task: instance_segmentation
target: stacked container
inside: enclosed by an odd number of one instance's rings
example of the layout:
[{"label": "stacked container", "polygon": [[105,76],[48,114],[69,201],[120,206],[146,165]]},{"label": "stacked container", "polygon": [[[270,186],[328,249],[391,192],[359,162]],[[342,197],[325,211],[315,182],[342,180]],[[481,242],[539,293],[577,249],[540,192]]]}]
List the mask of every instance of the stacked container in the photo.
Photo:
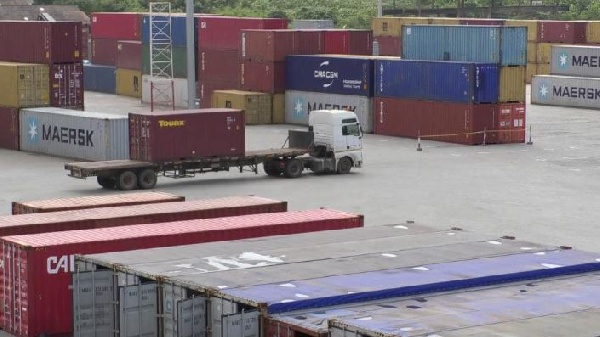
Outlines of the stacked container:
[{"label": "stacked container", "polygon": [[215,90],[212,95],[212,108],[228,108],[239,109],[244,111],[246,125],[251,125],[272,124],[272,96],[266,93],[242,91],[240,90]]}]

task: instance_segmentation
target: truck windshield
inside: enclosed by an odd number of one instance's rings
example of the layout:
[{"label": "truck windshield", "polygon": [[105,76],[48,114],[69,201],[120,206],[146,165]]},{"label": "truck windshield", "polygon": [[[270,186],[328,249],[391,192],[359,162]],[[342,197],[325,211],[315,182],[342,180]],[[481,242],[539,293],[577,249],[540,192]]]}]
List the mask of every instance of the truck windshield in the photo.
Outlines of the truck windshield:
[{"label": "truck windshield", "polygon": [[357,136],[361,136],[360,127],[361,126],[357,123],[358,124],[354,124],[346,125],[342,126],[342,133],[344,136],[349,135]]}]

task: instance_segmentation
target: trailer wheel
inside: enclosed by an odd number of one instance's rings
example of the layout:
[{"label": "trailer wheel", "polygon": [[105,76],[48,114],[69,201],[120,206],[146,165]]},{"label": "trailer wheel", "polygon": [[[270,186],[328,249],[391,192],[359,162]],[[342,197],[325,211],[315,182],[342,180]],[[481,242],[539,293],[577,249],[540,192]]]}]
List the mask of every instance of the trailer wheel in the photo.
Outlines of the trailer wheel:
[{"label": "trailer wheel", "polygon": [[124,171],[119,174],[117,181],[117,187],[121,190],[133,190],[137,188],[137,177],[135,173],[131,171]]},{"label": "trailer wheel", "polygon": [[100,186],[106,189],[114,189],[115,187],[115,181],[114,179],[100,176],[97,176],[97,181]]},{"label": "trailer wheel", "polygon": [[350,158],[348,157],[343,157],[338,161],[337,168],[337,173],[340,174],[346,174],[350,173],[352,166],[352,162]]},{"label": "trailer wheel", "polygon": [[280,163],[278,161],[270,160],[269,161],[265,161],[263,164],[263,168],[266,174],[270,176],[279,176],[283,173],[281,168],[279,166]]},{"label": "trailer wheel", "polygon": [[157,176],[154,170],[150,169],[143,169],[138,175],[138,180],[137,182],[140,189],[152,189],[156,186],[157,180]]},{"label": "trailer wheel", "polygon": [[303,164],[300,160],[296,159],[291,159],[287,161],[286,160],[284,171],[284,176],[288,178],[297,178],[301,176],[302,174],[303,168]]}]

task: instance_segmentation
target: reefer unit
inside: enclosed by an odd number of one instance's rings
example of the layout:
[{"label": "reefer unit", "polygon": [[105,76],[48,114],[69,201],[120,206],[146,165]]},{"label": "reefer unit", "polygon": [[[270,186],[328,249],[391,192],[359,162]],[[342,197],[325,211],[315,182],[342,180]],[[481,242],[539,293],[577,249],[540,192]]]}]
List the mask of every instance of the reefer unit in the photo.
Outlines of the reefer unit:
[{"label": "reefer unit", "polygon": [[554,43],[583,44],[587,42],[586,39],[587,22],[581,21],[538,21],[537,36],[537,42]]},{"label": "reefer unit", "polygon": [[448,26],[415,25],[403,27],[402,42],[402,55],[404,59],[423,60],[452,61],[462,61],[500,64],[504,66],[519,65],[525,66],[527,62],[527,32],[525,27],[495,26]]},{"label": "reefer unit", "polygon": [[57,107],[79,109],[83,110],[84,106],[84,84],[83,67],[82,63],[72,63],[70,64],[54,64],[50,66],[50,106]]},{"label": "reefer unit", "polygon": [[287,90],[285,94],[285,123],[289,124],[308,125],[308,117],[311,111],[325,109],[337,109],[354,111],[357,116],[365,133],[373,133],[372,99],[366,96],[352,95],[327,94],[323,93]]},{"label": "reefer unit", "polygon": [[286,90],[294,90],[349,95],[373,96],[373,76],[374,59],[368,57],[336,55],[307,55],[305,56],[288,56],[286,59]]},{"label": "reefer unit", "polygon": [[66,63],[82,62],[82,24],[79,22],[59,22],[37,21],[0,21],[0,41],[2,41],[2,46],[0,49],[0,61],[23,62],[43,64]]},{"label": "reefer unit", "polygon": [[228,108],[239,109],[244,111],[246,125],[257,124],[272,124],[272,95],[264,93],[235,90],[218,90],[213,92],[212,97],[212,108]]},{"label": "reefer unit", "polygon": [[21,110],[20,119],[20,147],[22,151],[38,153],[61,157],[94,161],[129,159],[128,124],[127,116],[113,114],[85,112],[51,107],[45,108],[27,108]]},{"label": "reefer unit", "polygon": [[243,111],[235,109],[217,108],[213,109],[204,109],[158,112],[129,113],[130,129],[130,156],[132,160],[156,162],[157,161],[176,161],[188,158],[240,156],[245,155],[245,120]]},{"label": "reefer unit", "polygon": [[587,46],[565,45],[551,45],[551,52],[552,57],[551,66],[551,74],[572,76],[591,77],[600,77],[600,46]]},{"label": "reefer unit", "polygon": [[533,104],[576,107],[598,109],[600,106],[600,78],[593,78],[573,77],[553,75],[538,75],[533,77],[531,88],[531,101]]},{"label": "reefer unit", "polygon": [[108,66],[85,64],[83,69],[84,69],[84,90],[114,94],[116,91],[116,68],[112,66]]},{"label": "reefer unit", "polygon": [[19,109],[17,108],[0,106],[0,148],[12,150],[19,150]]},{"label": "reefer unit", "polygon": [[50,87],[49,69],[48,65],[36,64],[0,62],[0,106],[17,107],[48,106],[50,99]]},{"label": "reefer unit", "polygon": [[413,60],[389,59],[375,60],[375,95],[381,97],[389,97],[438,101],[469,103],[493,103],[499,101],[499,67],[494,64],[487,64],[456,62],[417,61]]},{"label": "reefer unit", "polygon": [[96,12],[91,14],[91,30],[92,38],[103,38],[117,40],[141,40],[142,16],[145,13],[129,12]]}]

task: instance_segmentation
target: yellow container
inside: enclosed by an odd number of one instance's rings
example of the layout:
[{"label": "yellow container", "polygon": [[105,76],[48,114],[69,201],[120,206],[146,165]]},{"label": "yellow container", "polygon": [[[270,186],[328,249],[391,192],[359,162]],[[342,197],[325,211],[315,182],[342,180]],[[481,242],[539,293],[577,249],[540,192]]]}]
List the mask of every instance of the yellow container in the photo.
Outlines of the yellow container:
[{"label": "yellow container", "polygon": [[587,24],[587,41],[590,43],[600,43],[600,21],[589,21]]},{"label": "yellow container", "polygon": [[434,18],[430,18],[430,24],[439,25],[460,25],[460,20],[457,18],[448,18],[436,17],[432,17]]},{"label": "yellow container", "polygon": [[551,43],[539,43],[537,44],[536,53],[536,63],[540,64],[544,64],[548,63],[548,65],[551,61]]},{"label": "yellow container", "polygon": [[526,83],[529,84],[531,83],[532,79],[533,76],[537,74],[537,64],[533,63],[528,63],[526,67]]},{"label": "yellow container", "polygon": [[550,73],[550,64],[537,64],[537,75],[549,75]]},{"label": "yellow container", "polygon": [[247,125],[253,125],[272,124],[272,110],[273,108],[271,95],[265,93],[234,90],[215,90],[212,95],[212,99],[211,103],[213,108],[231,108],[243,110],[245,111],[245,119]]},{"label": "yellow container", "polygon": [[537,43],[533,42],[528,42],[527,45],[527,62],[530,63],[536,63],[537,61]]},{"label": "yellow container", "polygon": [[284,124],[285,122],[285,95],[283,94],[274,94],[272,98],[273,109],[272,110],[272,123],[275,124]]},{"label": "yellow container", "polygon": [[119,95],[140,98],[142,97],[142,72],[134,70],[117,68],[116,73],[116,94]]},{"label": "yellow container", "polygon": [[500,85],[499,102],[525,102],[526,94],[526,78],[527,74],[526,67],[522,66],[518,67],[500,67]]},{"label": "yellow container", "polygon": [[425,24],[431,24],[431,18],[423,17],[377,17],[372,19],[372,27],[374,36],[379,36],[400,37],[402,33],[402,25]]},{"label": "yellow container", "polygon": [[0,62],[0,105],[2,106],[19,108],[24,107],[31,107],[48,106],[50,97],[49,67],[46,65],[20,63]]},{"label": "yellow container", "polygon": [[533,42],[537,41],[538,23],[538,21],[534,20],[506,20],[505,25],[508,26],[522,26],[527,27],[527,40],[531,42]]}]

